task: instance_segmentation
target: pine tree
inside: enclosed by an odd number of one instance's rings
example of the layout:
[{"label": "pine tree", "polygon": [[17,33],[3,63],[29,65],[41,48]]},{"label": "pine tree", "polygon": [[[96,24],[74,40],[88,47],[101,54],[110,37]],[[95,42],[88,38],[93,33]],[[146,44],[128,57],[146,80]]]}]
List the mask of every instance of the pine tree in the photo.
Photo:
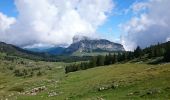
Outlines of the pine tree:
[{"label": "pine tree", "polygon": [[96,62],[97,66],[104,66],[105,59],[103,55],[102,57],[101,55],[97,57],[97,64]]},{"label": "pine tree", "polygon": [[137,47],[134,51],[134,56],[137,58],[142,56],[142,50],[138,45]]},{"label": "pine tree", "polygon": [[96,57],[92,57],[91,61],[90,59],[90,65],[89,63],[90,67],[96,67],[97,65],[97,58]]},{"label": "pine tree", "polygon": [[114,54],[114,56],[113,63],[117,63],[118,62],[118,58],[116,54]]},{"label": "pine tree", "polygon": [[170,61],[170,44],[167,44],[166,48],[165,49],[164,60],[168,62]]},{"label": "pine tree", "polygon": [[109,65],[109,56],[107,54],[105,57],[105,62],[104,63],[105,65]]}]

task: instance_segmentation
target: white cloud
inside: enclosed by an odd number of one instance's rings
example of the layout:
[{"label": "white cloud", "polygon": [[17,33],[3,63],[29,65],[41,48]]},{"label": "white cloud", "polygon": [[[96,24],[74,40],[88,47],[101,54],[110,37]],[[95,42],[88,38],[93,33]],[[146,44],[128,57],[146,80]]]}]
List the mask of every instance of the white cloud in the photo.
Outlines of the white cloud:
[{"label": "white cloud", "polygon": [[149,5],[149,3],[147,2],[135,2],[130,8],[130,10],[131,8],[134,13],[138,13],[139,12],[147,9]]},{"label": "white cloud", "polygon": [[142,47],[144,47],[148,46],[152,44],[155,44],[159,42],[165,42],[170,36],[170,27],[169,29],[170,23],[170,12],[169,10],[170,0],[150,0],[148,3],[149,5],[147,9],[147,12],[142,13],[138,16],[134,17],[126,23],[122,24],[121,27],[124,31],[124,34],[122,35],[122,39],[121,39],[123,44],[127,51],[128,50],[133,50],[138,45]]},{"label": "white cloud", "polygon": [[8,31],[15,22],[16,21],[15,18],[11,17],[7,17],[7,16],[0,12],[0,40],[4,42],[5,40],[6,42],[6,38],[4,38],[8,36],[5,34],[7,31],[7,29]]},{"label": "white cloud", "polygon": [[166,40],[166,41],[170,41],[170,35]]},{"label": "white cloud", "polygon": [[4,32],[5,30],[9,29],[11,25],[15,23],[15,18],[11,17],[7,17],[7,16],[0,12],[0,32]]},{"label": "white cloud", "polygon": [[[89,36],[93,36],[98,26],[102,25],[107,18],[107,13],[111,13],[110,12],[114,6],[112,0],[15,0],[15,3],[19,13],[18,17],[16,18],[16,22],[11,26],[10,22],[7,22],[2,19],[3,20],[0,24],[5,25],[1,23],[4,22],[6,26],[2,29],[0,29],[2,32],[2,30],[6,32],[0,33],[0,34],[3,38],[4,39],[0,38],[0,40],[21,46],[31,45],[38,44],[50,44],[54,45],[71,43],[72,41],[72,37],[79,34]],[[11,18],[6,17],[5,20],[10,20]]]},{"label": "white cloud", "polygon": [[129,14],[130,13],[135,14],[133,15],[137,15],[141,13],[142,12],[148,11],[147,10],[150,5],[149,3],[145,1],[146,2],[141,2],[137,1],[135,2],[127,8],[122,10],[122,14],[125,15]]}]

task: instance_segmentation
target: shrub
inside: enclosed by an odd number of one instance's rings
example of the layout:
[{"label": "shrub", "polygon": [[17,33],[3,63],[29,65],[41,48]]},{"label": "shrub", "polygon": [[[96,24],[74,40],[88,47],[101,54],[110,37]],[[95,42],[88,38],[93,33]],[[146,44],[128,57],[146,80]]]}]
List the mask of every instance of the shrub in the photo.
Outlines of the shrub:
[{"label": "shrub", "polygon": [[17,87],[13,87],[10,89],[8,90],[10,91],[23,92],[24,90],[25,89],[21,86],[15,86]]},{"label": "shrub", "polygon": [[38,71],[37,76],[41,76],[42,74],[42,72],[40,71]]}]

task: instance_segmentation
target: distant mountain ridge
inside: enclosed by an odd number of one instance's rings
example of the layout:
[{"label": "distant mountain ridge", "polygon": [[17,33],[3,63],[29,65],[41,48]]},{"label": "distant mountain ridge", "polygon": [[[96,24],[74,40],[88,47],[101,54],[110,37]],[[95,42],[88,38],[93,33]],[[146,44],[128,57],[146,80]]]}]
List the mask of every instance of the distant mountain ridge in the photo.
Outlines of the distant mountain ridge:
[{"label": "distant mountain ridge", "polygon": [[41,53],[38,53],[26,50],[19,47],[15,46],[11,44],[3,43],[5,42],[0,42],[0,51],[1,53],[5,53],[9,55],[14,56],[26,58],[32,58],[35,59],[33,58],[38,59],[43,58],[41,57],[45,54]]},{"label": "distant mountain ridge", "polygon": [[[16,46],[11,44],[3,43],[5,42],[0,42],[0,54],[2,53],[6,55],[5,58],[6,59],[11,60],[15,59],[19,57],[20,58],[24,58],[37,61],[46,61],[50,62],[48,61],[53,62],[66,62],[81,61],[85,61],[91,58],[89,57],[81,57],[65,55],[52,55],[48,53],[42,52],[34,52],[29,50],[29,51]],[[52,50],[51,53],[53,52]]]},{"label": "distant mountain ridge", "polygon": [[58,55],[62,54],[65,49],[64,47],[53,47],[51,48],[26,48],[26,50],[33,51],[33,52],[46,53],[53,55]]},{"label": "distant mountain ridge", "polygon": [[89,37],[83,36],[74,36],[73,39],[73,43],[69,46],[67,48],[61,47],[55,47],[43,49],[37,48],[28,48],[26,49],[32,51],[36,52],[40,52],[56,55],[63,55],[72,54],[76,52],[83,53],[83,52],[87,53],[98,52],[108,52],[121,51],[125,51],[124,47],[122,47],[124,46],[118,43],[115,43],[105,39],[94,39]]}]

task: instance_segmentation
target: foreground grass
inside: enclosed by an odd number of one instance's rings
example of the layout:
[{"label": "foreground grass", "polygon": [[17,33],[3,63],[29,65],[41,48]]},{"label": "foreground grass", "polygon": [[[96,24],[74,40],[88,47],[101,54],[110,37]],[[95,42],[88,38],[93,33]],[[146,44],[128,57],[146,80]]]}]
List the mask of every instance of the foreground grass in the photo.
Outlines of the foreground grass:
[{"label": "foreground grass", "polygon": [[[1,60],[0,68],[2,69],[0,73],[0,99],[4,99],[8,98],[10,100],[48,100],[46,99],[53,100],[103,100],[101,99],[108,100],[148,100],[170,100],[170,64],[153,65],[141,64],[121,64],[99,67],[90,69],[76,72],[67,74],[64,73],[64,63],[36,62],[32,61],[34,65],[41,67],[45,73],[41,76],[25,77],[27,78],[21,77],[15,77],[11,72],[6,70],[4,72],[2,67],[9,66],[11,62],[6,62],[6,66]],[[27,91],[29,91],[36,87],[40,87],[45,85],[46,89],[39,92],[35,95],[25,94],[21,94]],[[50,70],[45,69],[46,65],[50,66]],[[23,65],[15,65],[20,67]]]}]

